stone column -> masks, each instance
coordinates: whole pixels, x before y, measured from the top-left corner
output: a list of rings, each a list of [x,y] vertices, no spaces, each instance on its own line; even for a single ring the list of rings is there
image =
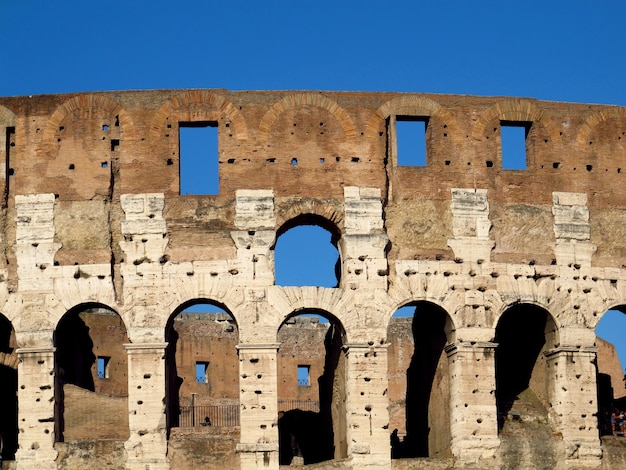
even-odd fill
[[[18,371],[18,412],[19,446],[16,456],[17,470],[28,470],[32,469],[43,470],[56,470],[56,462],[57,452],[54,447],[55,437],[55,409],[54,384],[55,380],[54,367],[54,347],[43,347],[39,348],[20,348],[16,351],[19,358]]]
[[[552,406],[552,417],[556,428],[563,436],[566,467],[593,466],[600,466],[602,451],[597,428],[598,424],[596,414],[598,409],[595,360],[597,348],[592,347],[560,346],[546,353],[547,371],[546,377],[548,381],[550,401]]]
[[[128,356],[128,403],[130,436],[125,445],[127,456],[126,469],[131,470],[164,470],[170,468],[167,456],[165,401],[165,349],[168,343],[139,343],[137,344],[125,344]]]
[[[347,344],[345,348],[346,360],[346,405],[348,454],[352,461],[352,468],[359,469],[391,469],[391,463],[388,399],[387,391],[388,387],[387,345],[375,347],[367,344]]]
[[[278,428],[277,355],[279,345],[274,343],[266,344],[241,344],[237,347],[239,356],[240,388],[240,412],[241,434],[237,450],[240,454],[241,470],[247,470],[261,469],[266,470],[278,470],[279,466]]]
[[[497,408],[495,396],[496,385],[495,378],[495,350],[497,344],[489,342],[458,342],[446,346],[446,352],[449,360],[450,382],[451,449],[454,456],[465,462],[475,462],[480,459],[491,458],[495,453],[499,445],[497,421]]]

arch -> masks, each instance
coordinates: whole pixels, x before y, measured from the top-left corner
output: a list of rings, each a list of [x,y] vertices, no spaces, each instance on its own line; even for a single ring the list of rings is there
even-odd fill
[[[333,233],[340,233],[344,225],[344,215],[343,208],[334,206],[325,201],[313,199],[306,199],[297,201],[284,207],[279,207],[277,213],[276,221],[278,228],[277,237],[294,226],[300,224],[308,224],[302,220],[312,219],[315,225],[319,225]]]
[[[349,114],[336,102],[321,94],[307,93],[297,93],[285,97],[272,105],[264,115],[259,125],[259,141],[266,142],[269,138],[271,129],[274,123],[284,111],[301,106],[315,106],[326,110],[338,120],[340,124],[345,137],[348,142],[352,142],[356,139],[357,133],[356,128]]]
[[[548,416],[550,399],[549,382],[555,379],[547,374],[545,355],[540,353],[551,350],[558,345],[558,330],[552,316],[548,310],[535,304],[519,302],[509,306],[500,317],[496,327],[494,340],[498,345],[495,352],[496,403],[498,413],[498,429],[502,430],[506,423],[509,412],[519,407],[533,404],[536,413]]]
[[[495,121],[531,122],[535,123],[546,131],[552,141],[556,141],[559,137],[559,130],[556,124],[546,116],[544,112],[529,100],[523,99],[506,99],[495,102],[496,103],[480,115],[472,130],[472,138],[478,140],[482,140],[487,132],[487,128]]]
[[[168,319],[165,331],[165,338],[168,344],[165,354],[166,423],[168,439],[175,438],[171,428],[205,426],[231,427],[239,425],[239,365],[236,347],[239,342],[239,332],[235,318],[225,305],[217,301],[205,298],[196,298],[185,301],[174,310]]]
[[[155,114],[150,131],[151,135],[151,139],[158,139],[165,122],[168,117],[177,113],[182,109],[188,106],[199,106],[203,108],[195,111],[204,113],[202,120],[192,116],[191,112],[187,112],[184,116],[180,116],[182,121],[213,120],[218,121],[222,117],[228,124],[232,124],[235,131],[236,138],[241,141],[248,139],[248,132],[246,122],[241,112],[227,99],[223,96],[215,92],[207,90],[190,90],[178,94],[172,97],[163,104]],[[210,115],[207,120],[206,114]]]
[[[47,145],[55,143],[55,134],[64,118],[73,112],[79,109],[100,109],[110,116],[119,116],[119,125],[124,130],[126,138],[133,138],[134,134],[134,127],[132,119],[128,113],[120,104],[101,94],[83,94],[72,97],[59,106],[49,118],[43,133],[42,144]]]
[[[341,234],[336,225],[326,218],[313,214],[301,214],[289,220],[279,227],[274,246],[275,272],[276,285],[313,285],[332,288],[338,286],[341,281],[341,251],[338,244]],[[286,270],[286,265],[290,265],[290,270]],[[284,274],[288,275],[289,279],[285,278]],[[298,245],[293,245],[296,240]]]
[[[404,95],[390,100],[382,104],[368,121],[365,134],[368,141],[374,140],[378,134],[381,123],[385,121],[390,115],[436,117],[451,129],[451,132],[455,132],[458,128],[456,121],[451,113],[437,102],[427,97],[419,95]]]
[[[347,457],[346,389],[345,356],[342,349],[346,343],[345,330],[340,320],[330,312],[310,309],[294,310],[278,327],[277,339],[280,344],[277,360],[278,371],[279,449],[280,464],[289,465],[297,454],[307,464]],[[327,322],[317,321],[322,316]]]
[[[591,140],[591,136],[596,126],[603,122],[614,118],[626,121],[626,107],[616,107],[607,107],[601,111],[598,111],[588,116],[580,127],[576,135],[576,143],[582,148],[586,148],[583,146],[588,146],[588,142]]]
[[[103,304],[89,302],[74,306],[61,317],[54,330],[53,341],[55,348],[55,437],[57,441],[102,438],[127,439],[130,434],[128,423],[128,358],[124,345],[129,343],[127,328],[121,316],[113,309]],[[103,408],[107,409],[106,416],[100,412]]]
[[[390,425],[392,448],[392,458],[425,457],[448,452],[450,445],[449,382],[448,360],[444,349],[446,345],[453,341],[452,318],[445,309],[438,305],[427,301],[412,301],[395,311],[401,315],[390,318],[387,331],[390,414]],[[415,309],[408,313],[409,308]]]

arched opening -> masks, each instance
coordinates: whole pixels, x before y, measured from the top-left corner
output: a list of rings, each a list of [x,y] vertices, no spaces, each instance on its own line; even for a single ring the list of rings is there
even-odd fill
[[[444,349],[452,330],[452,323],[447,313],[440,306],[424,301],[409,303],[395,312],[388,327],[388,365],[392,458],[431,457],[448,453],[450,446],[449,382],[448,361]]]
[[[0,445],[0,463],[4,460],[14,460],[18,441],[17,437],[18,433],[17,420],[17,372],[18,358],[15,351],[17,347],[15,333],[11,323],[7,318],[0,314]]]
[[[239,341],[238,329],[234,318],[222,304],[206,299],[196,299],[180,306],[169,319],[165,334],[168,345],[166,351],[166,410],[168,437],[170,441],[176,438],[177,432],[201,432],[205,433],[214,428],[225,429],[239,426],[239,365],[236,347]]]
[[[596,328],[597,361],[598,417],[599,432],[601,436],[610,435],[624,436],[624,430],[619,424],[619,415],[626,412],[626,377],[624,373],[624,365],[626,365],[626,341],[623,336],[626,331],[626,306],[618,306],[604,313]],[[612,421],[612,413],[616,413]]]
[[[549,411],[549,380],[553,380],[546,375],[546,358],[544,352],[554,348],[558,342],[556,326],[550,314],[543,308],[529,304],[517,304],[508,308],[499,319],[496,329],[495,341],[498,345],[495,352],[496,398],[499,431],[503,430],[509,419],[518,422],[523,414],[525,420],[532,418],[537,422],[547,422]]]
[[[339,253],[337,247],[340,234],[335,225],[323,217],[309,214],[305,214],[292,219],[284,224],[277,233],[277,240],[275,246],[275,261],[276,285],[303,286],[338,287],[341,276],[341,269]]]
[[[279,350],[277,364],[278,371],[279,449],[279,459],[281,466],[300,463],[309,464],[347,457],[345,393],[345,357],[342,350],[345,340],[345,332],[340,322],[333,315],[316,310],[303,310],[283,321],[278,332]]]
[[[129,438],[128,413],[128,359],[124,346],[129,340],[124,322],[116,312],[106,306],[98,304],[83,304],[70,310],[61,318],[54,332],[55,360],[55,414],[56,440],[60,442],[71,440],[104,439],[102,438],[125,440]]]

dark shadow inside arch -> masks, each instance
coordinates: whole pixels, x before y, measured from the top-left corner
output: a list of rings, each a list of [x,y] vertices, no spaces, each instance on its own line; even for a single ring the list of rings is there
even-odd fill
[[[168,439],[172,439],[174,429],[208,429],[208,426],[225,428],[239,426],[239,365],[236,347],[239,341],[238,329],[234,318],[223,304],[207,299],[196,299],[180,305],[171,316],[166,327],[165,336],[167,342],[165,371],[166,379],[166,422]]]
[[[3,460],[14,460],[17,449],[18,436],[17,405],[17,357],[15,350],[17,346],[14,331],[10,321],[0,314],[0,440],[2,443],[0,457],[0,462]]]
[[[305,286],[338,287],[341,276],[341,265],[337,246],[340,235],[338,228],[331,222],[323,217],[312,214],[303,214],[288,221],[278,230],[275,248],[275,257],[276,285],[293,286]]]
[[[55,360],[55,437],[57,441],[108,438],[124,440],[129,437],[127,400],[128,394],[128,374],[127,355],[124,344],[129,342],[125,326],[122,320],[116,312],[105,306],[98,304],[83,304],[68,311],[59,322],[54,332]]]
[[[345,340],[345,330],[335,317],[324,312],[313,310],[304,310],[287,319],[279,329],[278,336],[280,347],[278,356],[279,452],[279,461],[282,466],[299,463],[309,464],[347,457],[345,394],[345,358],[342,350]]]
[[[427,457],[442,454],[449,450],[449,408],[448,371],[447,358],[444,351],[451,325],[448,315],[442,308],[428,302],[414,302],[408,306],[398,310],[392,319],[388,329],[388,340],[390,347],[388,352],[389,368],[391,412],[391,436],[392,458],[404,458]],[[404,417],[404,422],[399,421]]]
[[[539,377],[541,383],[530,389],[540,402],[545,400],[545,358],[540,354],[547,342],[547,333],[555,331],[552,320],[545,309],[529,304],[517,304],[506,310],[500,319],[496,328],[495,341],[498,345],[495,352],[496,398],[498,421],[498,429],[501,430],[515,402],[520,399],[520,395],[530,387],[534,370]]]

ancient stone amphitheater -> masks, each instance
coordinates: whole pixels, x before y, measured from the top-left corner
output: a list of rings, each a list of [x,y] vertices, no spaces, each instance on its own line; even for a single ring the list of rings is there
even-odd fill
[[[315,468],[511,468],[510,456],[520,442],[548,441],[549,450],[527,467],[564,468],[608,467],[617,461],[598,427],[606,410],[599,401],[595,328],[606,311],[626,306],[626,109],[614,106],[558,103],[516,98],[357,92],[232,91],[215,89],[110,92],[0,98],[0,175],[4,186],[0,224],[0,377],[5,464],[17,469],[98,468],[157,469],[198,468],[278,469],[280,465],[318,462]],[[276,285],[274,255],[279,237],[302,224],[328,230],[339,255],[336,287]],[[208,129],[217,139],[207,158],[217,188],[200,195],[183,195],[181,137],[186,129]],[[316,436],[301,439],[295,408],[281,407],[283,400],[304,398],[297,384],[288,385],[289,369],[309,367],[319,408],[301,411],[315,422]],[[219,426],[183,425],[183,395],[234,409],[237,417]],[[219,336],[208,327],[184,327],[183,311],[197,303],[219,306]],[[502,145],[503,130],[521,131],[521,168],[515,169]],[[410,162],[402,150],[407,127],[424,146],[424,156]],[[412,307],[408,330],[396,331],[394,312],[405,306]],[[206,367],[193,380],[182,380],[182,365]],[[206,359],[190,345],[207,340],[216,352]],[[91,423],[72,437],[77,418],[96,413]],[[314,327],[297,317],[311,313],[328,319]],[[531,445],[518,455],[518,464],[533,453]],[[302,344],[319,343],[315,355]],[[613,390],[624,388],[613,375]]]

